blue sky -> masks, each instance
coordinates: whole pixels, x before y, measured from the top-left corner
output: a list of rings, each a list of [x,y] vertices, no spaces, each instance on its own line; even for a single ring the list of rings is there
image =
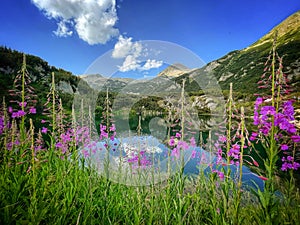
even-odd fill
[[[245,48],[260,38],[287,17],[300,9],[300,0],[253,0],[249,1],[233,0],[125,0],[118,1],[110,0],[91,0],[87,1],[71,0],[3,0],[0,6],[0,45],[4,45],[13,49],[41,57],[52,65],[72,72],[77,75],[83,74],[92,62],[111,49],[113,54],[120,64],[120,70],[124,72],[137,71],[145,71],[152,69],[159,70],[163,64],[157,60],[149,58],[149,61],[142,64],[137,61],[142,52],[140,42],[146,40],[158,40],[171,42],[189,49],[207,63],[224,55],[233,50]]]

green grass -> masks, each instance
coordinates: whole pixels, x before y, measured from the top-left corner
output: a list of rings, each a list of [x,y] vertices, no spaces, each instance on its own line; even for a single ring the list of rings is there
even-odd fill
[[[180,180],[178,174],[165,182],[150,186],[135,187],[114,183],[101,176],[95,171],[89,168],[81,167],[76,161],[62,160],[55,156],[51,162],[39,163],[34,175],[26,172],[27,164],[10,167],[2,163],[0,181],[0,218],[1,224],[266,224],[263,206],[254,195],[249,192],[242,192],[240,207],[236,208],[238,193],[236,186],[232,181],[221,182],[213,175],[207,178],[202,174],[193,180],[189,179]],[[300,220],[300,196],[294,186],[287,183],[285,197],[281,199],[275,199],[271,209],[273,214],[272,224],[297,224]]]

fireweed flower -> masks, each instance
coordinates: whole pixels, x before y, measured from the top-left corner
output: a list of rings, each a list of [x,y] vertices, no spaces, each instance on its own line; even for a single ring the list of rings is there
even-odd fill
[[[192,159],[196,158],[196,154],[197,154],[196,150],[193,150],[191,156]]]
[[[26,107],[27,106],[27,102],[19,102],[19,106],[22,107],[22,106]]]
[[[178,141],[177,147],[180,149],[185,150],[187,150],[189,147],[188,143],[187,143],[184,141]]]
[[[228,154],[229,156],[234,158],[235,159],[239,159],[240,150],[240,146],[238,144],[234,144],[230,150],[229,150]]]
[[[116,131],[116,129],[115,124],[112,124],[110,128],[110,131]]]
[[[110,140],[113,141],[114,141],[115,137],[115,132],[114,134],[110,136]]]
[[[300,136],[298,135],[295,135],[291,136],[292,141],[295,143],[299,143],[300,141]]]
[[[106,128],[108,128],[104,125],[100,124],[100,139],[107,138],[108,138],[108,133],[106,132]]]
[[[149,161],[146,157],[142,157],[140,160],[140,165],[145,168],[146,167],[150,165],[151,165],[151,161]]]
[[[29,112],[31,114],[36,114],[36,108],[32,107],[30,107]]]
[[[274,125],[277,126],[282,130],[284,130],[291,134],[296,133],[297,130],[296,129],[294,125],[290,121],[291,116],[286,114],[280,113],[279,113],[275,115],[274,121]]]
[[[61,142],[59,142],[55,144],[55,147],[58,148],[62,148],[63,146]]]
[[[252,141],[256,140],[256,139],[258,135],[256,132],[252,132],[250,139]]]
[[[218,148],[217,153],[217,159],[216,163],[219,165],[220,164],[224,161],[223,160],[222,156],[223,152],[221,148]]]
[[[190,140],[190,144],[192,147],[196,147],[196,142],[194,137],[191,137]]]
[[[66,142],[64,143],[72,141],[71,135],[68,131],[65,135],[63,132],[60,136],[63,142]]]
[[[152,164],[150,160],[148,160],[146,154],[145,156],[145,151],[141,151],[138,156],[138,154],[132,154],[127,160],[128,163],[132,164],[133,168],[141,167],[144,168]]]
[[[2,117],[4,116],[0,117],[0,136],[3,132],[4,128],[4,117]]]
[[[259,126],[259,131],[265,135],[268,135],[271,129],[272,125],[272,116],[274,119],[274,125],[280,129],[289,133],[292,134],[296,133],[296,129],[293,123],[292,122],[294,119],[294,110],[291,101],[286,101],[281,108],[281,112],[276,112],[276,111],[275,107],[271,106],[262,106],[259,111],[258,103],[254,110],[253,124],[257,126]],[[254,140],[254,137],[251,139]],[[260,100],[257,102],[261,102]]]
[[[139,157],[138,156],[134,156],[130,158],[126,161],[129,163],[134,163],[138,161]]]
[[[12,114],[12,118],[20,118],[26,115],[26,113],[24,111],[20,110],[16,112],[13,112]]]
[[[258,124],[259,126],[260,122],[259,113],[256,111],[254,111],[253,122],[254,120],[253,124],[257,126]]]
[[[45,133],[43,134],[47,133],[48,129],[46,127],[42,127],[41,133]]]
[[[181,138],[181,134],[180,133],[176,133],[175,137],[177,138]]]
[[[296,143],[300,142],[300,136],[296,135],[297,130],[294,123],[295,118],[294,117],[294,109],[291,101],[284,101],[279,107],[277,112],[275,107],[267,105],[265,106],[260,106],[261,99],[257,99],[254,109],[254,120],[253,124],[257,126],[260,133],[264,134],[264,136],[268,136],[273,125],[272,120],[274,121],[274,125],[278,130],[274,137],[279,146],[281,151],[289,151],[291,142],[287,141],[289,138],[292,142]],[[281,170],[284,171],[291,170],[296,170],[300,168],[299,162],[294,162],[294,158],[290,156],[282,157],[282,163]],[[249,140],[253,141],[257,139],[258,134],[254,132]],[[284,141],[284,144],[279,142]],[[288,152],[285,153],[288,154]]]
[[[108,138],[108,133],[103,130],[102,130],[100,134],[100,139],[107,138]]]
[[[220,180],[223,181],[225,176],[224,177],[224,173],[220,171],[216,170],[212,170],[212,172],[217,174]]]
[[[13,143],[12,142],[8,142],[6,146],[7,150],[11,150],[13,145]]]
[[[34,147],[34,151],[37,152],[42,150],[42,146],[40,145],[38,145]]]
[[[63,143],[59,142],[57,143],[56,143],[55,147],[58,149],[60,149],[62,154],[65,154],[68,150],[68,144],[67,143]]]
[[[276,113],[275,107],[271,106],[262,106],[260,111],[262,115],[275,115]]]
[[[283,103],[283,113],[287,116],[290,121],[293,121],[295,119],[294,116],[294,108],[292,104],[292,101],[287,101]]]
[[[295,162],[293,157],[291,156],[287,156],[287,158],[283,157],[282,160],[283,163],[281,169],[282,171],[286,171],[290,169],[294,170],[298,170],[300,168],[300,164],[297,162]]]
[[[226,136],[222,135],[219,137],[219,141],[223,143],[225,143],[227,140]]]
[[[174,156],[178,159],[180,155],[180,150],[178,148],[174,148],[171,153],[171,156]]]
[[[281,145],[280,149],[284,151],[287,150],[289,149],[287,148],[289,148],[287,144],[281,144]]]
[[[171,146],[175,146],[175,142],[174,137],[171,137],[169,141],[169,145]]]
[[[221,180],[224,180],[224,173],[223,172],[219,172],[218,175]]]
[[[259,108],[257,107],[263,103],[263,99],[260,97],[258,97],[255,102],[255,107]]]

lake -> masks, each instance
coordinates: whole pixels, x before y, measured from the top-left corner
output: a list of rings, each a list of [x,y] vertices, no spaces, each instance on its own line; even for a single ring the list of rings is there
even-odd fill
[[[103,175],[114,181],[130,185],[148,185],[152,183],[162,182],[164,180],[180,171],[182,159],[184,160],[184,174],[188,176],[197,176],[200,170],[203,170],[205,175],[207,175],[216,169],[220,170],[222,166],[217,164],[215,155],[213,153],[206,151],[202,148],[189,146],[180,157],[168,157],[170,149],[157,138],[151,135],[137,136],[132,132],[130,135],[116,138],[115,140],[97,142],[93,145],[93,149],[84,148],[91,153],[87,158],[89,163],[93,166]],[[242,170],[243,175],[242,180],[244,189],[257,188],[263,190],[264,186],[264,182],[260,179],[258,175],[254,173],[247,167],[243,165]],[[239,167],[230,164],[231,175],[231,179],[237,181],[239,172]],[[227,170],[227,166],[223,169]]]

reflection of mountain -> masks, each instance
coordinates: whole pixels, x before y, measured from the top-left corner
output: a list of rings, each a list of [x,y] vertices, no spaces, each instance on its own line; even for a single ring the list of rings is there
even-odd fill
[[[205,176],[208,176],[214,170],[221,170],[221,166],[226,171],[229,167],[217,164],[217,159],[212,153],[201,148],[189,146],[185,151],[180,151],[181,156],[172,156],[168,159],[168,153],[170,150],[167,146],[163,144],[164,140],[151,136],[134,136],[117,138],[108,145],[114,151],[102,151],[108,147],[105,147],[107,142],[98,142],[93,145],[92,149],[98,149],[94,153],[89,155],[89,161],[98,171],[103,172],[105,167],[104,163],[105,159],[109,159],[109,167],[108,171],[110,179],[127,185],[146,185],[153,184],[164,181],[170,176],[181,170],[181,159],[184,159],[184,174],[188,176],[198,176],[200,171],[203,170]],[[242,188],[246,190],[257,189],[264,190],[264,183],[257,174],[251,172],[249,168],[245,166],[242,166]],[[230,175],[231,179],[237,182],[240,174],[239,171],[239,166],[234,165],[230,165]],[[132,173],[130,169],[134,170],[141,167],[144,168],[137,173]],[[91,148],[85,147],[87,148],[81,150],[91,151]],[[109,157],[105,154],[109,152]],[[192,157],[193,153],[194,153],[196,157]],[[83,153],[79,154],[82,158]],[[151,176],[148,175],[151,170]],[[143,148],[143,152],[139,150]],[[167,169],[170,167],[170,171]]]

